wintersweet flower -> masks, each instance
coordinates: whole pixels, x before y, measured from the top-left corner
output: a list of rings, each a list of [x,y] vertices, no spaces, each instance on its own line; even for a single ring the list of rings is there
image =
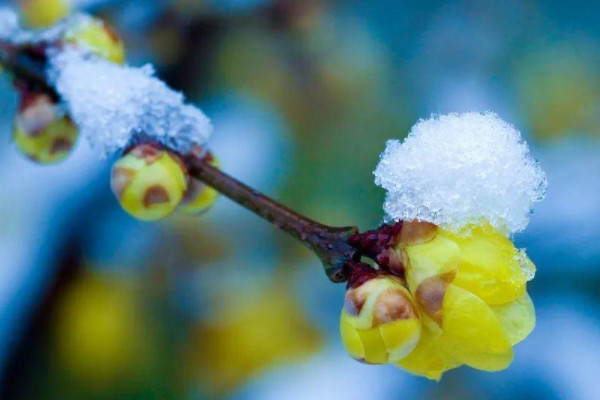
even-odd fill
[[[525,289],[533,265],[524,253],[516,249],[511,242],[488,225],[470,227],[469,231],[455,234],[437,227],[434,237],[423,243],[409,244],[398,242],[396,249],[405,261],[407,283],[410,291],[414,295],[423,323],[421,339],[415,350],[396,364],[407,371],[433,379],[440,379],[443,372],[464,364],[474,368],[489,371],[501,370],[509,366],[513,358],[513,346],[526,338],[536,325],[533,304]]]
[[[341,336],[347,351],[353,358],[373,364],[392,363],[412,373],[439,381],[444,371],[464,365],[487,371],[495,371],[507,368],[513,358],[513,346],[526,338],[536,325],[533,304],[525,289],[534,268],[533,263],[505,237],[494,230],[489,224],[471,226],[456,234],[426,222],[406,222],[397,224],[392,248],[405,271],[405,279],[366,266],[354,271],[355,280],[367,281],[348,290],[341,320]]]
[[[358,249],[360,255],[369,257],[377,263],[376,269],[365,266],[353,268],[341,323],[342,340],[351,356],[372,363],[392,363],[406,371],[438,381],[445,371],[464,365],[487,371],[497,371],[507,368],[513,360],[513,346],[526,338],[535,326],[534,306],[527,292],[527,282],[533,278],[536,268],[524,251],[515,247],[508,236],[525,228],[534,203],[544,197],[547,183],[544,173],[532,157],[519,132],[492,113],[448,114],[419,122],[404,142],[390,141],[375,172],[377,182],[388,191],[384,207],[391,224],[351,237],[350,243]],[[392,323],[412,321],[416,325],[408,336],[405,331],[389,331]],[[382,309],[387,312],[384,325],[375,317]],[[396,294],[394,300],[388,297],[392,287]],[[400,308],[411,313],[389,313]],[[362,282],[358,288],[352,287],[352,282]],[[348,310],[360,310],[355,317]]]

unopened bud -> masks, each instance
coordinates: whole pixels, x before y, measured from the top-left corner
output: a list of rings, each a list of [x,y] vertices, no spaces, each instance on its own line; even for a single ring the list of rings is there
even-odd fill
[[[183,194],[186,189],[186,177],[183,165],[176,156],[157,146],[148,144],[143,144],[137,146],[115,163],[112,170],[111,185],[113,192],[125,210],[137,219],[148,221],[164,218],[175,210],[183,198]]]
[[[342,339],[349,354],[355,359],[374,364],[381,364],[400,360],[412,351],[418,343],[421,330],[421,322],[418,310],[409,291],[405,288],[399,278],[389,275],[384,275],[371,279],[356,288],[350,288],[346,293],[344,309],[341,318],[341,329]]]
[[[19,110],[14,122],[13,135],[14,142],[24,155],[33,160],[40,163],[54,163],[62,160],[68,155],[75,144],[78,136],[78,130],[68,117],[61,113],[56,103],[48,94],[27,91],[23,93]]]

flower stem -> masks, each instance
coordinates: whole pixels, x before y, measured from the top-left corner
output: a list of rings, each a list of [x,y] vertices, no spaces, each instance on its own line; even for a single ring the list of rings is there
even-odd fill
[[[348,239],[359,231],[356,227],[332,227],[321,224],[306,217],[292,210],[219,170],[193,156],[187,156],[186,161],[191,175],[204,182],[232,200],[300,240],[316,254],[322,261],[327,275],[332,282],[343,282],[347,280],[343,268],[345,263],[353,259],[356,249],[348,243]]]
[[[343,282],[347,280],[347,272],[343,266],[355,257],[356,249],[348,243],[348,238],[358,232],[357,227],[331,227],[319,223],[301,215],[204,162],[194,156],[189,155],[185,157],[190,174],[194,177],[204,182],[232,200],[288,233],[302,242],[316,254],[321,260],[328,278],[334,282]],[[55,91],[47,81],[45,70],[45,59],[36,57],[35,52],[0,41],[0,64],[12,72],[15,78],[27,82],[56,95]]]

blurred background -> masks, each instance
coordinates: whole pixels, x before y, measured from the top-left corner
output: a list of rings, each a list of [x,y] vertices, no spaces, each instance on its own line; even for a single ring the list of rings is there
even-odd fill
[[[387,139],[404,137],[413,123],[434,113],[494,110],[522,131],[547,173],[550,183],[547,200],[538,206],[527,231],[514,238],[539,267],[530,291],[537,308],[538,327],[516,350],[515,361],[507,371],[490,374],[465,367],[447,372],[440,384],[411,376],[392,366],[375,367],[359,364],[345,354],[337,330],[345,287],[328,283],[316,258],[300,244],[223,197],[209,214],[196,218],[173,217],[156,224],[135,222],[120,209],[109,188],[110,160],[100,160],[83,140],[70,158],[58,166],[40,167],[21,157],[9,141],[17,97],[5,76],[0,84],[0,398],[13,399],[454,399],[600,399],[600,39],[600,5],[585,1],[529,1],[243,0],[71,0],[73,7],[106,18],[126,40],[130,64],[155,63],[160,77],[183,92],[212,118],[216,129],[211,144],[226,171],[322,223],[373,228],[381,222],[384,192],[373,185],[372,172]],[[55,0],[0,1],[27,13],[45,13]]]

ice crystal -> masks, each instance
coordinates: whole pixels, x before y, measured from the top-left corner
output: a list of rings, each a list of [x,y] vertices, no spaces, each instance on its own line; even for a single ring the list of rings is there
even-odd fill
[[[477,224],[486,221],[505,234],[521,231],[526,227],[534,203],[544,198],[547,184],[545,174],[530,154],[527,144],[523,141],[520,132],[493,113],[472,113],[440,115],[417,123],[404,141],[390,140],[374,173],[376,183],[388,191],[384,207],[388,220],[422,220],[431,222],[453,231],[457,231],[469,224]]]

